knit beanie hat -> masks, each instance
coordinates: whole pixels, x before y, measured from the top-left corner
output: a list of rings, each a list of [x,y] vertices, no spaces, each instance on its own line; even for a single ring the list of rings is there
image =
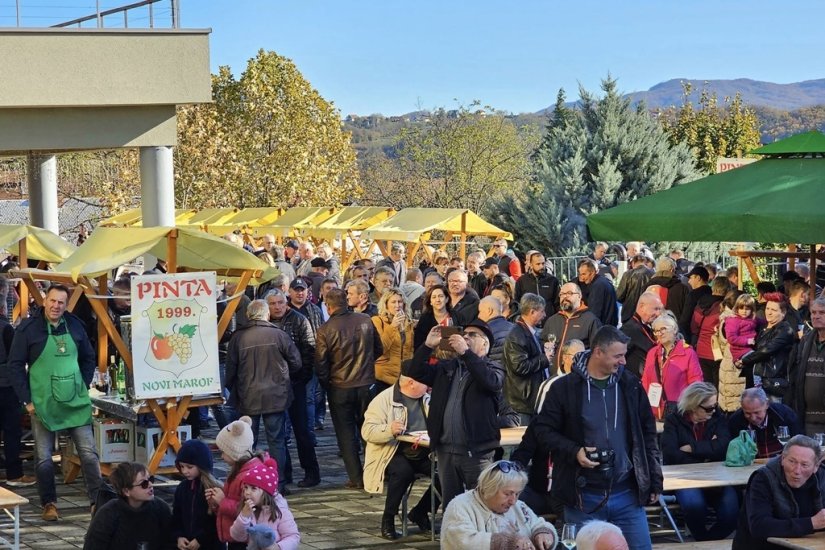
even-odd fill
[[[233,422],[224,427],[217,435],[216,440],[216,444],[221,451],[234,461],[239,461],[244,458],[249,457],[252,451],[253,443],[254,439],[251,427],[252,421],[249,416],[243,416],[238,420]]]
[[[278,488],[278,473],[276,461],[271,458],[267,458],[262,464],[260,462],[248,470],[243,480],[244,484],[260,488],[267,493],[274,496]]]
[[[181,463],[191,464],[196,466],[202,471],[211,472],[213,467],[213,460],[212,455],[207,445],[198,439],[189,439],[182,444],[180,450],[178,451],[175,463],[177,467]]]

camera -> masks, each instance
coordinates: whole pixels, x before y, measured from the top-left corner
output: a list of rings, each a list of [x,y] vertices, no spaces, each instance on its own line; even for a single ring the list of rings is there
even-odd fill
[[[587,459],[593,462],[599,463],[600,466],[605,465],[611,465],[614,458],[614,451],[611,449],[597,449],[593,451],[586,451],[586,455]]]
[[[602,486],[606,486],[610,484],[614,475],[614,466],[615,452],[611,449],[597,449],[593,451],[586,451],[586,457],[591,461],[599,464],[594,469],[585,469],[583,472],[587,480],[587,484]]]

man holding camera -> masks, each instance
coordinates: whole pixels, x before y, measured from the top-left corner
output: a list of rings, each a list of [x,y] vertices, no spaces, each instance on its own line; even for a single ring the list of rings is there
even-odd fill
[[[651,549],[651,543],[644,505],[657,501],[663,485],[661,458],[656,439],[656,427],[647,397],[638,378],[624,368],[628,337],[613,326],[605,325],[598,330],[591,341],[591,350],[576,355],[571,374],[558,379],[551,387],[538,416],[534,420],[537,440],[552,453],[554,466],[551,494],[565,503],[565,522],[581,524],[592,518],[607,521],[621,528],[631,549]]]
[[[427,430],[438,461],[444,510],[454,497],[475,486],[482,470],[492,462],[494,451],[500,444],[499,418],[499,401],[505,374],[503,367],[487,358],[494,337],[487,324],[475,319],[463,328],[463,334],[453,333],[442,343],[442,327],[436,326],[428,333],[425,343],[416,350],[410,363],[405,363],[403,374],[431,387],[432,393],[427,421]]]

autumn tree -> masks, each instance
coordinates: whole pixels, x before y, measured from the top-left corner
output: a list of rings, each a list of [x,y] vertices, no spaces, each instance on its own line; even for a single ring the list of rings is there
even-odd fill
[[[552,114],[541,146],[533,157],[533,182],[508,194],[493,204],[491,222],[513,232],[521,249],[537,249],[558,256],[587,252],[586,215],[698,178],[690,151],[685,144],[671,144],[661,125],[643,108],[635,108],[618,92],[615,80],[609,77],[602,82],[603,95],[598,97],[581,88],[580,108],[570,109],[564,106],[563,95],[559,96],[559,107],[564,111]]]
[[[394,145],[389,151],[370,155],[362,161],[363,184],[367,191],[360,201],[366,204],[380,204],[398,208],[417,207],[467,208],[483,214],[490,202],[507,190],[521,187],[529,182],[530,172],[529,156],[537,144],[539,136],[534,132],[516,127],[504,113],[474,103],[451,111],[441,108],[431,113],[424,122],[408,125],[401,129]]]
[[[715,173],[718,158],[723,157],[743,158],[751,150],[760,146],[759,120],[753,108],[745,105],[739,92],[733,98],[725,97],[720,105],[716,93],[711,93],[705,86],[700,92],[695,106],[692,100],[693,88],[689,82],[683,82],[683,103],[681,107],[672,107],[660,113],[660,118],[672,144],[683,142],[690,146],[696,159],[696,166],[705,174]]]
[[[249,63],[239,79],[235,78],[228,67],[221,67],[212,82],[214,103],[181,107],[178,112],[178,146],[175,153],[176,173],[176,203],[183,208],[282,206],[337,205],[359,194],[358,175],[349,134],[342,131],[339,112],[306,81],[291,60],[262,50]]]

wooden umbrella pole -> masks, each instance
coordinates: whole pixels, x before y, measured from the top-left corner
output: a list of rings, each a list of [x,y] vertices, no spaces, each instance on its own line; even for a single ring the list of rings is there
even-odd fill
[[[177,247],[178,229],[171,229],[167,236],[167,273],[172,274],[177,273]]]
[[[18,294],[19,292],[19,302],[20,306],[19,315],[20,319],[25,319],[28,317],[29,303],[29,291],[28,284],[20,284]],[[28,267],[27,260],[27,236],[18,242],[19,253],[18,257],[20,268],[24,269]]]

